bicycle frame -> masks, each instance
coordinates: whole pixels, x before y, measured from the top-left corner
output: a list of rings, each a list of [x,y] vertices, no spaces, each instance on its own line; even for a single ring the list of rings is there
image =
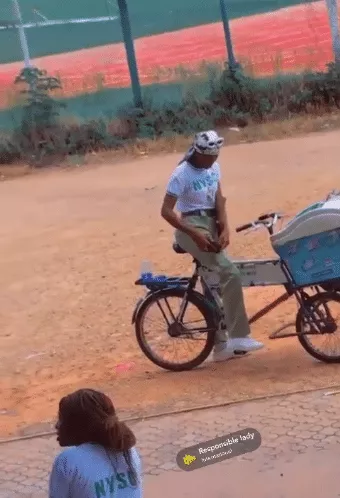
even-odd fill
[[[221,282],[220,268],[206,267],[194,258],[194,270],[190,277],[171,277],[144,272],[135,284],[146,287],[146,295],[137,302],[132,318],[139,346],[148,359],[160,367],[174,371],[188,370],[200,365],[210,354],[216,341],[216,334],[226,339],[231,331],[228,316],[224,311],[224,287]],[[334,273],[334,278],[321,282],[320,273],[309,279],[300,276],[305,253],[299,255],[300,259],[294,260],[295,253],[287,244],[282,251],[280,245],[275,245],[272,238],[272,244],[278,255],[272,259],[233,260],[233,263],[239,271],[240,280],[238,284],[245,288],[275,286],[282,286],[284,291],[281,295],[255,313],[249,320],[250,324],[254,323],[294,295],[298,305],[296,317],[293,324],[294,333],[282,333],[292,323],[286,324],[270,335],[270,339],[296,336],[305,351],[316,359],[328,363],[340,363],[340,356],[314,346],[312,339],[306,336],[334,334],[338,329],[337,324],[330,311],[329,303],[340,303],[340,278],[335,278],[339,273]],[[161,312],[161,320],[165,319],[166,331],[165,338],[203,341],[203,350],[193,359],[178,363],[177,358],[175,363],[158,355],[149,344],[144,322],[151,307]],[[261,226],[267,228],[269,234],[273,235],[275,223],[283,217],[276,212],[259,216],[256,220],[236,228],[236,232],[255,229]],[[198,327],[199,320],[191,320],[185,316],[191,305],[204,317],[205,327]],[[177,243],[172,246],[176,253],[182,254],[186,253]],[[174,299],[178,300],[175,308],[172,303]],[[303,248],[307,250],[309,246],[304,246],[302,241]],[[276,238],[282,240],[281,234]],[[322,273],[323,280],[326,274]]]
[[[306,302],[311,296],[307,293],[305,288],[299,288],[295,286],[289,271],[283,261],[278,259],[274,260],[254,260],[240,263],[243,264],[256,266],[257,264],[261,266],[265,264],[280,266],[280,273],[277,272],[276,275],[280,274],[282,277],[280,283],[275,279],[265,282],[261,280],[258,282],[254,279],[250,285],[242,279],[242,283],[244,287],[255,287],[264,286],[281,285],[285,288],[285,292],[253,315],[249,320],[249,324],[253,324],[265,316],[294,295],[298,303],[311,327],[311,331],[303,335],[317,335],[321,332],[316,327],[318,320],[314,315],[314,311],[306,307]],[[222,329],[226,329],[226,326],[222,302],[218,285],[214,286],[209,286],[205,280],[203,272],[199,271],[203,268],[198,262],[194,260],[196,266],[191,283],[187,288],[194,288],[200,277],[203,289],[203,294],[208,304],[213,306],[219,312],[219,325]],[[278,331],[274,331],[268,338],[273,339],[292,337],[299,335],[298,333],[289,333],[278,335]],[[311,286],[309,289],[313,290],[315,294],[319,294],[321,290],[319,286]]]
[[[305,288],[300,288],[296,286],[288,268],[284,262],[278,258],[273,259],[235,260],[233,262],[240,272],[242,287],[248,288],[252,287],[283,286],[285,290],[283,294],[264,307],[248,319],[250,324],[254,323],[266,315],[294,295],[307,320],[310,322],[311,330],[308,335],[321,333],[315,327],[315,321],[309,308],[304,305],[311,296],[307,293]],[[148,296],[166,288],[177,287],[181,287],[186,289],[188,293],[194,290],[199,280],[201,281],[203,292],[202,297],[206,302],[208,306],[212,306],[218,314],[217,318],[220,326],[226,329],[223,306],[218,283],[217,285],[209,285],[206,278],[205,272],[207,271],[198,261],[194,259],[195,269],[192,276],[179,278],[174,277],[170,278],[166,277],[159,281],[155,280],[150,284],[144,284],[140,280],[135,283],[139,285],[145,285],[148,289],[148,293],[137,302],[132,318],[132,323],[135,323],[139,308]],[[176,320],[180,320],[184,315],[188,302],[184,297]],[[268,231],[272,236],[274,223],[264,222],[262,224]],[[270,339],[286,337],[296,336],[296,333],[277,336],[277,331],[270,335]],[[322,287],[322,283],[308,288],[319,294]]]
[[[226,328],[222,303],[218,286],[212,288],[205,282],[204,275],[200,263],[194,260],[195,269],[193,275],[190,277],[184,277],[180,279],[168,279],[164,285],[157,284],[154,286],[151,285],[147,293],[137,301],[132,317],[132,324],[134,324],[139,310],[146,299],[152,294],[156,294],[165,288],[176,286],[184,287],[188,293],[196,288],[199,279],[202,285],[203,291],[202,299],[205,299],[207,306],[213,307],[217,315],[216,319],[220,327]],[[292,293],[286,291],[284,294],[265,307],[250,318],[249,323],[252,324],[267,314],[283,302],[289,299]],[[177,318],[180,321],[183,317],[185,313],[187,305],[187,301],[184,297]],[[271,285],[263,283],[260,285]],[[252,286],[256,285],[255,282]]]
[[[284,286],[285,290],[283,294],[260,310],[249,319],[249,324],[254,323],[266,315],[278,306],[289,299],[294,293],[293,287],[286,275],[286,270],[282,268],[280,259],[275,259],[271,260],[262,260],[232,261],[240,271],[242,282],[242,286],[246,288],[251,287],[276,286],[280,285]],[[225,327],[223,305],[218,285],[214,286],[209,286],[205,279],[204,270],[202,272],[202,267],[198,262],[194,260],[196,267],[188,289],[194,289],[200,277],[203,289],[203,293],[206,300],[220,312],[220,317]],[[268,269],[273,271],[270,280],[268,277],[269,274]],[[266,275],[267,279],[262,278]]]

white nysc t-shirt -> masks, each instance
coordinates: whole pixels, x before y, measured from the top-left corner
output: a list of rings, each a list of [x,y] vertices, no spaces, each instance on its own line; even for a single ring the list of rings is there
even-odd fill
[[[211,209],[215,208],[216,193],[218,188],[218,184],[220,180],[220,166],[216,161],[210,169],[196,168],[184,160],[174,171],[170,179],[166,190],[168,194],[177,198],[176,208],[182,213],[198,210]]]
[[[142,483],[141,460],[135,447],[130,450],[131,462],[135,471],[135,476],[132,475],[122,453],[110,454],[101,446],[93,444],[83,444],[76,447],[71,447],[65,450],[56,457],[50,477],[49,490],[49,498],[142,498]]]

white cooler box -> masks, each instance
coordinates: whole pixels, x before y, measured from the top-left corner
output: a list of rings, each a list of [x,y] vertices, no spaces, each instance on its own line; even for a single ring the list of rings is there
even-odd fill
[[[340,279],[340,197],[333,197],[329,200],[315,204],[300,213],[281,230],[271,237],[271,242],[275,251],[286,264],[296,285],[301,286],[308,286],[330,280]]]

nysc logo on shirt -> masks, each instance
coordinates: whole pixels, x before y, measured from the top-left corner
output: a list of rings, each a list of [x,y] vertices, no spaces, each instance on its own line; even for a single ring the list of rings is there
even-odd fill
[[[210,174],[212,175],[207,175],[203,178],[198,180],[194,180],[192,183],[192,186],[195,191],[201,191],[206,188],[212,186],[216,184],[218,180],[218,175],[215,173]]]
[[[96,498],[111,497],[115,491],[120,490],[130,487],[136,487],[137,483],[135,478],[131,471],[126,474],[124,473],[117,473],[103,479],[94,483],[95,490],[95,494]]]

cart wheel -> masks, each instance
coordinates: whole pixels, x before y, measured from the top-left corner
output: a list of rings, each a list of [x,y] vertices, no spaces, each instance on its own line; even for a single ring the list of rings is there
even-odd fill
[[[315,295],[306,300],[304,304],[304,308],[300,308],[296,317],[296,330],[300,344],[309,354],[318,360],[327,363],[340,363],[340,295],[336,292],[323,292]],[[311,334],[312,328],[310,321],[313,320],[313,327],[318,333]],[[312,318],[306,318],[305,308],[308,310]]]
[[[139,309],[136,319],[135,326],[137,341],[142,351],[151,362],[164,369],[177,372],[190,370],[198,366],[207,359],[214,346],[216,329],[216,316],[215,311],[204,298],[203,296],[194,291],[188,292],[184,289],[169,288],[149,295]],[[181,321],[177,319],[178,313],[182,306],[185,311]],[[150,323],[154,316],[155,324]],[[162,323],[165,328],[162,330]]]

